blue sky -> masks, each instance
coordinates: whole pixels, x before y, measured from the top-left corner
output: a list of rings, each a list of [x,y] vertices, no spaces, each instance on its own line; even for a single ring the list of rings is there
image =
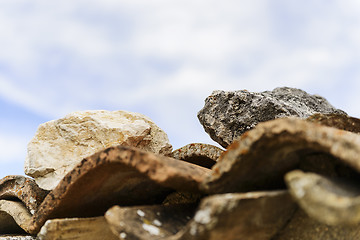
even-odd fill
[[[202,107],[205,99],[214,89],[231,90],[246,89],[250,91],[262,91],[281,86],[298,87],[310,93],[324,96],[330,103],[356,117],[360,116],[359,100],[360,76],[360,2],[354,0],[310,1],[276,0],[272,1],[256,0],[249,1],[181,0],[130,0],[118,1],[113,0],[91,1],[77,0],[56,2],[39,0],[30,1],[0,1],[0,177],[10,174],[23,174],[23,164],[26,153],[26,146],[41,123],[61,117],[73,111],[92,109],[126,110],[145,114],[166,131],[175,149],[191,142],[213,143],[197,120],[196,114]]]

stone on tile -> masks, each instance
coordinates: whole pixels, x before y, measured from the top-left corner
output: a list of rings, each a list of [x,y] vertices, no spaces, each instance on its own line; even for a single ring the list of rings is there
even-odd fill
[[[172,147],[165,132],[161,129],[147,117],[141,114],[123,111],[109,111],[100,110],[96,111],[91,111],[75,112],[67,115],[63,118],[56,120],[50,121],[40,125],[35,135],[28,145],[28,153],[25,162],[25,174],[35,178],[38,185],[42,188],[49,190],[53,189],[67,173],[75,167],[82,159],[108,147],[118,145],[134,146],[157,154],[169,155],[172,151]]]
[[[299,170],[295,170],[286,174],[285,179],[288,187],[292,196],[305,212],[311,217],[323,223],[330,225],[352,225],[360,223],[360,190],[359,183],[347,181],[337,178],[330,178],[313,173],[305,173]]]
[[[166,238],[166,240],[232,240],[236,239],[257,240],[270,240],[274,236],[284,227],[291,217],[296,209],[296,205],[292,200],[289,194],[285,191],[270,191],[268,192],[232,193],[218,195],[214,195],[203,199],[194,216],[188,223],[185,228],[172,237]]]
[[[200,193],[199,186],[205,176],[210,170],[202,167],[172,158],[143,151],[137,148],[122,146],[116,146],[101,151],[85,159],[62,179],[56,188],[47,195],[32,218],[29,233],[33,234],[37,234],[43,224],[50,218],[86,217],[103,215],[108,208],[114,205],[138,205],[162,203],[167,195],[175,190],[196,193]]]
[[[268,189],[277,189],[285,187],[283,177],[285,173],[299,167],[303,169],[312,164],[310,159],[317,160],[321,155],[325,160],[311,166],[313,172],[322,171],[322,173],[329,171],[333,171],[341,177],[355,178],[359,179],[360,163],[360,136],[354,133],[320,125],[296,118],[284,118],[274,120],[259,124],[253,129],[242,135],[242,137],[234,142],[220,158],[213,168],[211,173],[202,184],[203,189],[208,193],[241,192]]]
[[[37,236],[37,240],[98,240],[102,239],[109,240],[115,240],[120,239],[112,233],[108,224],[103,216],[99,217],[85,218],[75,218],[55,219],[47,220],[43,227],[41,229]]]
[[[48,193],[48,191],[42,189],[36,184],[34,180],[23,176],[15,175],[9,175],[0,180],[0,199],[13,199],[15,198],[21,200],[23,204],[27,207],[31,214],[34,214],[38,207],[40,205],[44,198]]]
[[[28,227],[32,216],[28,210],[24,205],[23,203],[15,201],[7,200],[0,200],[0,234],[23,233],[28,230]]]
[[[255,127],[258,123],[280,118],[291,116],[306,118],[316,113],[334,113],[347,114],[342,111],[335,108],[323,97],[316,95],[311,95],[299,89],[286,87],[276,88],[272,91],[268,91],[255,93],[244,90],[236,91],[214,91],[210,96],[206,98],[204,108],[199,111],[198,118],[205,130],[210,136],[215,141],[225,148],[245,132]]]
[[[197,143],[193,143],[186,145],[172,152],[171,156],[176,159],[182,160],[188,162],[201,166],[208,168],[210,168],[215,164],[217,160],[220,156],[222,154],[223,150],[215,146],[209,144]]]
[[[115,235],[120,237],[120,239],[133,240],[163,239],[173,235],[180,231],[193,216],[196,206],[193,204],[178,204],[172,205],[164,206],[162,205],[146,206],[124,207],[114,206],[106,212],[105,217]]]

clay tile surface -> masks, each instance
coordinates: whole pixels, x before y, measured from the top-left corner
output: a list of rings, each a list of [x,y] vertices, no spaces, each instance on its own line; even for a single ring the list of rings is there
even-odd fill
[[[360,131],[360,119],[348,116],[349,115],[339,114],[334,114],[336,113],[330,114],[322,114],[318,113],[311,116],[307,118],[308,121],[318,123],[327,126],[333,127],[344,130],[352,132],[359,133]]]
[[[0,238],[0,240],[35,240],[36,238],[32,236],[26,235],[1,235]]]
[[[30,221],[32,216],[25,206],[20,202],[8,200],[0,200],[0,234],[19,233],[25,233],[23,230],[28,229]]]
[[[311,218],[303,211],[300,208],[294,215],[291,219],[289,223],[274,237],[270,240],[355,240],[360,239],[360,224],[352,225],[348,225],[330,226],[326,224],[320,222],[315,219]]]
[[[223,150],[215,146],[209,144],[197,143],[191,143],[173,151],[171,155],[173,158],[181,160],[188,162],[208,168],[210,168],[215,164],[217,160],[220,156],[222,154]]]
[[[354,133],[320,125],[296,118],[284,118],[274,120],[259,124],[256,128],[247,132],[240,138],[234,142],[220,158],[217,163],[213,168],[211,174],[207,177],[202,186],[204,190],[209,193],[238,192],[284,187],[284,182],[283,177],[285,173],[295,168],[299,168],[304,169],[309,168],[314,172],[329,172],[333,171],[335,175],[359,178],[360,162],[360,136]]]
[[[7,200],[18,199],[22,201],[22,202],[31,213],[34,214],[40,204],[48,193],[49,192],[38,187],[34,180],[23,176],[13,175],[9,175],[11,176],[7,176],[0,180],[0,199],[9,199]]]
[[[80,240],[98,240],[102,239],[107,240],[115,240],[119,238],[111,232],[108,224],[103,216],[99,217],[83,218],[75,218],[55,219],[47,220],[37,236],[37,240],[53,240],[57,239]]]
[[[292,216],[296,208],[296,204],[292,200],[289,194],[285,191],[270,191],[268,192],[233,193],[209,196],[203,199],[194,216],[188,223],[185,228],[172,237],[166,238],[166,240],[208,240],[231,239],[262,240],[270,239],[277,234],[280,229],[282,229]]]
[[[286,174],[285,179],[292,196],[307,214],[320,222],[330,225],[352,225],[360,223],[360,189],[357,184],[337,178],[331,178],[313,173],[305,173],[299,170],[295,170]]]
[[[173,235],[180,231],[193,216],[195,211],[196,205],[194,204],[178,204],[172,205],[164,206],[162,205],[146,206],[124,207],[114,206],[106,212],[105,217],[115,235],[120,237],[120,239],[133,240],[163,239]]]
[[[205,168],[182,161],[167,157],[158,155],[135,148],[122,146],[116,146],[99,152],[85,159],[76,167],[64,177],[57,187],[47,195],[35,214],[32,217],[30,226],[26,231],[32,234],[36,234],[47,219],[53,218],[66,217],[95,216],[103,213],[110,207],[114,205],[129,205],[161,203],[169,192],[176,190],[180,190],[192,192],[199,192],[199,185],[210,170]]]

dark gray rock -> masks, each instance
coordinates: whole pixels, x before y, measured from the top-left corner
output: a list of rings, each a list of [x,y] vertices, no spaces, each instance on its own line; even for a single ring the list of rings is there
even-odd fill
[[[252,129],[260,122],[266,121],[289,116],[293,116],[302,118],[306,118],[316,113],[322,113],[326,114],[330,113],[347,114],[344,112],[335,108],[323,97],[316,95],[311,95],[300,89],[285,87],[280,88],[276,88],[272,91],[268,91],[257,93],[249,92],[245,90],[233,91],[214,91],[210,96],[206,98],[204,108],[199,111],[198,118],[205,130],[213,140],[217,142],[225,148],[246,131]]]

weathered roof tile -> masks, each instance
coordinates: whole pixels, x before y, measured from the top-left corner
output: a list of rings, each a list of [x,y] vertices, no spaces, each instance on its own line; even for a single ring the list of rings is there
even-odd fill
[[[265,189],[270,189],[284,187],[283,177],[285,173],[299,167],[306,167],[307,156],[314,154],[320,154],[327,157],[330,161],[321,162],[326,165],[336,164],[332,166],[321,166],[313,165],[312,170],[316,172],[318,167],[323,168],[329,167],[334,169],[338,166],[344,166],[346,174],[353,176],[359,176],[360,166],[360,136],[354,133],[320,125],[296,118],[284,118],[274,120],[259,124],[256,128],[245,133],[229,147],[212,169],[211,173],[204,182],[202,188],[209,193],[242,192]]]

